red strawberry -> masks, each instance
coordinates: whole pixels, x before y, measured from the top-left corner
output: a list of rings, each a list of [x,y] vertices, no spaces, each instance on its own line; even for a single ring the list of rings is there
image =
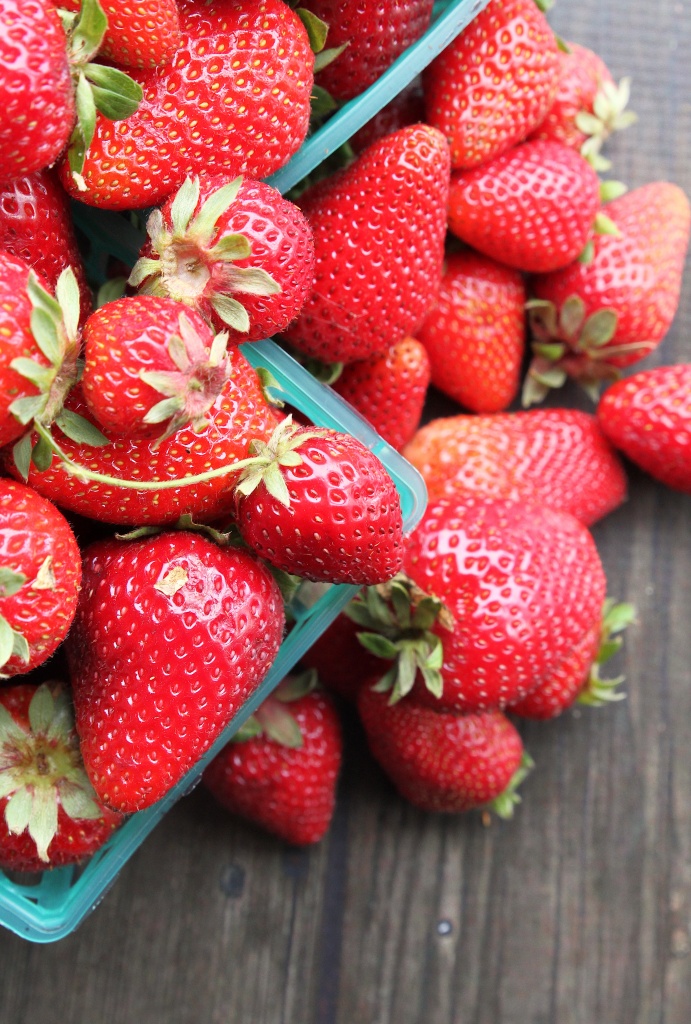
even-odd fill
[[[558,88],[553,102],[544,119],[529,135],[529,139],[552,139],[576,149],[599,169],[604,169],[609,165],[599,155],[602,144],[613,131],[623,129],[636,121],[636,115],[626,109],[630,91],[630,79],[623,79],[617,87],[608,68],[600,56],[590,49],[569,41],[567,50],[559,50],[560,75]]]
[[[335,790],[342,757],[342,741],[339,717],[327,694],[310,688],[303,676],[284,680],[203,772],[203,782],[218,801],[229,811],[253,822],[290,843],[302,845],[318,842],[329,828],[335,805]]]
[[[691,493],[691,363],[659,367],[639,372],[614,384],[605,391],[598,405],[597,416],[602,429],[612,443],[641,468],[666,485],[686,493]]]
[[[66,267],[71,267],[79,285],[80,305],[80,319],[84,320],[91,310],[92,300],[83,262],[78,246],[70,212],[69,199],[54,173],[48,170],[42,170],[18,179],[0,189],[0,247],[26,262],[47,282],[50,290],[53,294],[60,274]]]
[[[175,196],[149,218],[147,229],[150,237],[129,279],[143,293],[173,298],[197,310],[219,330],[227,328],[233,342],[254,341],[268,337],[287,327],[297,316],[312,287],[314,259],[311,230],[302,212],[268,184],[241,177],[232,181],[221,175],[202,180],[188,179]]]
[[[505,409],[515,397],[519,386],[525,339],[525,287],[520,273],[472,251],[448,252],[439,296],[416,334],[430,357],[433,385],[472,412],[491,413]]]
[[[0,478],[0,675],[9,676],[27,672],[46,661],[65,638],[75,614],[81,579],[81,558],[75,537],[68,523],[56,507],[23,484]]]
[[[439,287],[442,269],[449,173],[448,149],[440,132],[422,125],[401,130],[373,144],[348,167],[315,185],[300,197],[300,205],[313,228],[316,260],[314,288],[297,321],[283,335],[301,352],[327,362],[350,362],[386,351],[390,346],[416,330]]]
[[[559,715],[576,703],[593,706],[599,706],[622,699],[626,696],[617,690],[624,677],[609,680],[601,679],[599,672],[600,666],[621,648],[621,638],[614,635],[623,630],[633,620],[634,608],[627,604],[616,605],[608,599],[605,603],[602,618],[551,674],[521,700],[508,709],[521,717],[540,720],[550,719]]]
[[[327,42],[330,48],[344,47],[341,53],[316,75],[316,83],[327,91],[336,100],[344,102],[355,97],[376,81],[398,56],[424,34],[431,21],[433,0],[310,0],[308,10],[328,25]]]
[[[84,771],[70,701],[64,686],[56,681],[37,686],[26,683],[3,687],[0,692],[0,866],[5,870],[35,872],[84,860],[101,847],[122,822],[121,816],[98,802]]]
[[[67,650],[72,678],[76,719],[86,770],[102,802],[122,812],[136,811],[157,801],[199,760],[264,677],[274,659],[282,639],[284,616],[279,590],[269,572],[247,552],[219,546],[199,535],[179,530],[137,540],[105,540],[89,546],[84,553],[83,587]]]
[[[535,354],[524,392],[524,404],[541,399],[550,387],[559,387],[568,376],[574,377],[596,398],[600,382],[618,377],[620,369],[652,353],[666,333],[677,310],[691,223],[691,208],[684,192],[671,182],[652,182],[607,203],[603,209],[620,233],[594,236],[592,258],[586,262],[575,262],[550,274],[536,276],[532,282],[531,323],[535,340]]]
[[[419,425],[430,379],[430,362],[424,346],[413,337],[405,337],[382,354],[348,364],[333,385],[334,390],[350,403],[392,447],[399,450],[412,438]]]
[[[135,296],[107,303],[90,316],[84,327],[85,359],[82,387],[90,412],[104,429],[134,437],[169,436],[188,424],[195,430],[202,430],[208,423],[208,414],[223,389],[232,366],[226,352],[227,335],[217,336],[198,314],[172,299],[149,296]],[[169,423],[162,436],[163,422]]]
[[[431,498],[447,493],[469,492],[523,500],[569,512],[586,525],[590,525],[619,506],[626,495],[626,477],[619,459],[600,428],[595,417],[577,410],[565,409],[538,409],[533,411],[479,416],[461,415],[434,420],[420,429],[403,454],[423,475]]]
[[[128,67],[151,68],[169,63],[180,44],[181,39],[178,9],[176,0],[138,0],[133,4],[128,0],[108,0],[105,8],[108,20],[108,25],[99,51],[101,55],[114,63]],[[55,0],[57,6],[74,11],[79,11],[80,0]]]
[[[179,10],[183,42],[166,68],[132,72],[132,76],[145,94],[137,112],[114,125],[100,116],[80,174],[75,178],[65,160],[59,168],[64,185],[73,196],[91,205],[116,209],[144,207],[159,203],[179,187],[187,176],[204,171],[263,178],[284,165],[305,139],[309,121],[314,58],[306,31],[298,15],[280,0],[182,0]]]
[[[605,593],[605,577],[595,545],[587,529],[567,513],[513,501],[467,495],[462,500],[442,498],[430,503],[420,524],[406,540],[404,571],[425,594],[434,595],[447,607],[455,621],[451,630],[438,622],[431,626],[431,634],[440,637],[443,653],[441,693],[418,682],[414,689],[416,699],[440,709],[483,710],[515,703],[546,678],[600,620]]]
[[[246,469],[235,489],[237,525],[245,542],[267,561],[286,572],[311,580],[365,585],[386,581],[402,567],[402,514],[397,487],[378,458],[358,439],[331,429],[294,426],[289,418],[278,426],[268,443],[251,446],[257,464]]]
[[[544,15],[533,0],[492,0],[428,67],[423,76],[428,123],[441,130],[450,143],[452,168],[469,168],[487,162],[526,137],[547,113],[557,89],[560,68],[557,42]]]
[[[525,272],[542,273],[566,266],[582,252],[591,233],[600,204],[600,183],[594,170],[579,153],[557,142],[533,141],[516,146],[477,168],[452,173],[449,201],[449,226],[451,231],[469,245],[496,260]]]
[[[371,752],[404,798],[420,809],[430,812],[457,813],[489,805],[507,818],[516,800],[515,789],[533,762],[525,759],[521,737],[513,725],[499,710],[480,711],[463,714],[438,711],[416,705],[408,699],[391,705],[386,694],[377,692],[369,685],[364,685],[359,692],[358,708],[367,736]]]

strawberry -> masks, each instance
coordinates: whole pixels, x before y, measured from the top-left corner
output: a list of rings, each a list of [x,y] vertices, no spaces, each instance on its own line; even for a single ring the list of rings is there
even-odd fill
[[[448,252],[440,292],[417,333],[429,356],[433,383],[442,392],[474,413],[493,413],[505,409],[518,392],[524,347],[525,325],[525,287],[520,273],[478,253],[469,251]]]
[[[432,16],[433,0],[334,0],[310,0],[308,10],[328,25],[328,47],[343,50],[316,75],[315,82],[336,100],[344,102],[357,96],[378,79],[394,61],[427,30]]]
[[[60,166],[61,179],[70,194],[88,204],[117,210],[153,206],[168,197],[190,175],[205,171],[263,178],[284,165],[301,144],[308,130],[314,59],[307,33],[298,15],[280,0],[182,0],[179,6],[182,41],[170,64],[164,68],[132,71],[132,77],[141,87],[144,97],[137,111],[114,125],[103,117],[97,117],[94,136],[86,151],[84,165],[76,175],[64,159]]]
[[[599,667],[621,648],[622,638],[614,635],[620,633],[633,620],[634,612],[633,606],[606,600],[602,617],[550,675],[520,701],[508,708],[512,713],[522,717],[539,720],[549,719],[557,716],[576,703],[592,706],[601,706],[611,702],[623,699],[625,695],[617,690],[624,677],[609,680],[600,678]]]
[[[569,265],[584,249],[600,206],[600,183],[594,170],[579,153],[560,143],[548,141],[531,141],[518,145],[476,168],[454,172],[451,177],[449,204],[449,227],[452,233],[474,248],[496,260],[525,272],[544,273]]]
[[[328,690],[349,701],[354,701],[358,691],[364,680],[377,673],[381,667],[381,660],[367,650],[359,643],[357,633],[363,629],[362,625],[350,617],[351,602],[320,635],[300,660],[303,665],[316,671],[320,684]]]
[[[26,262],[46,283],[53,294],[60,274],[67,266],[72,268],[79,287],[80,307],[80,319],[84,320],[91,310],[92,299],[81,254],[78,247],[67,195],[52,171],[41,170],[17,179],[0,189],[0,248]]]
[[[470,168],[489,161],[525,138],[547,113],[558,87],[560,63],[557,43],[544,15],[533,0],[491,0],[465,29],[430,63],[423,76],[428,123],[442,131],[450,144],[452,168]]]
[[[407,336],[383,353],[346,365],[333,385],[334,390],[350,403],[392,447],[399,450],[412,438],[419,425],[430,379],[430,362],[425,347],[414,338]]]
[[[85,767],[100,801],[121,812],[140,810],[158,800],[201,758],[264,677],[276,655],[282,638],[284,615],[279,589],[267,569],[246,551],[220,547],[202,536],[185,531],[172,531],[139,540],[105,540],[92,544],[84,551],[83,586],[72,631],[66,646],[72,681],[76,719]]]
[[[121,816],[98,802],[84,770],[69,697],[63,684],[51,680],[39,686],[23,683],[3,687],[0,692],[0,866],[5,870],[32,872],[79,862],[87,858],[102,846],[123,821]]]
[[[145,294],[168,296],[197,310],[219,330],[227,328],[233,342],[253,341],[268,337],[287,327],[298,314],[312,287],[314,259],[311,231],[302,212],[268,184],[240,177],[232,181],[222,175],[203,179],[188,179],[175,196],[150,216],[146,227],[150,237],[129,279]]]
[[[342,757],[342,738],[339,718],[329,695],[314,689],[308,675],[285,678],[204,771],[202,780],[214,797],[229,811],[251,821],[292,844],[303,845],[318,842],[328,830],[334,810],[336,785]]]
[[[138,0],[134,5],[128,0],[107,0],[106,9],[108,24],[99,52],[104,57],[116,64],[128,67],[151,68],[170,63],[181,41],[180,24],[177,3],[173,0]],[[56,6],[76,12],[80,6],[80,0],[55,0]]]
[[[532,282],[533,300],[529,303],[535,355],[524,388],[524,405],[541,399],[551,387],[560,387],[569,376],[579,381],[596,401],[600,382],[617,378],[621,369],[650,354],[664,337],[677,310],[691,223],[691,207],[683,190],[673,183],[656,181],[636,189],[604,205],[603,209],[619,233],[595,235],[589,261],[572,263],[552,273],[536,275]]]
[[[439,620],[430,627],[431,634],[442,640],[441,687],[419,677],[413,691],[417,700],[438,708],[485,710],[515,703],[547,677],[600,619],[605,593],[605,577],[597,551],[588,531],[570,514],[520,502],[469,495],[461,499],[441,498],[431,502],[420,524],[406,540],[404,570],[425,595],[433,595],[446,606],[455,620],[451,628]],[[404,696],[414,680],[408,672],[406,686],[393,678],[394,696]]]
[[[235,490],[237,527],[246,543],[266,561],[284,571],[310,580],[369,585],[391,578],[402,566],[402,514],[397,487],[378,458],[357,438],[328,428],[315,429],[293,425],[290,416],[277,427],[268,443],[252,445],[255,464],[244,470]]]
[[[658,367],[639,372],[614,384],[605,391],[597,406],[597,418],[603,431],[612,443],[641,468],[667,486],[691,494],[691,363]]]
[[[316,263],[314,287],[297,320],[283,335],[299,351],[328,363],[356,361],[384,351],[416,330],[439,287],[442,269],[449,173],[448,148],[440,132],[422,125],[403,129],[376,142],[346,168],[310,187],[299,199],[314,233]]]
[[[83,394],[91,414],[105,430],[134,437],[170,436],[190,422],[194,430],[203,430],[208,423],[209,411],[222,391],[230,372],[230,361],[226,354],[227,335],[217,336],[198,314],[172,299],[149,296],[136,296],[113,301],[100,308],[89,317],[84,327],[85,365],[82,380]],[[161,424],[165,420],[169,423],[161,436]]]
[[[27,672],[46,661],[65,638],[75,614],[81,579],[81,558],[75,537],[67,521],[55,506],[21,483],[2,478],[0,482],[0,676],[10,676]]]
[[[447,493],[482,493],[492,496],[524,500],[569,512],[586,525],[590,525],[619,506],[626,496],[626,477],[620,461],[594,416],[573,409],[539,409],[526,412],[510,412],[478,416],[460,415],[434,420],[419,430],[402,454],[423,474],[431,499]]]
[[[580,151],[597,169],[606,169],[610,164],[599,155],[602,145],[612,132],[627,127],[637,120],[633,112],[625,110],[630,96],[630,79],[625,78],[617,85],[602,58],[589,48],[570,41],[559,53],[560,70],[559,85],[553,102],[544,119],[529,135],[528,139],[548,139],[560,142]]]
[[[358,708],[366,733],[371,752],[404,798],[417,807],[427,812],[458,813],[480,807],[491,807],[504,817],[510,817],[517,798],[515,790],[533,763],[524,755],[522,740],[514,725],[499,710],[479,711],[462,714],[421,707],[406,699],[390,705],[386,695],[365,684],[358,694]]]

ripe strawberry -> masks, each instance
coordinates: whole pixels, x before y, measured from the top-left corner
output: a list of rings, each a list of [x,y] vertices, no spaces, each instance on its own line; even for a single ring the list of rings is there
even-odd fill
[[[138,0],[134,5],[128,0],[109,0],[105,6],[108,24],[99,52],[104,57],[116,64],[128,67],[151,68],[169,63],[181,42],[180,24],[177,3],[173,0]],[[76,12],[80,6],[80,0],[55,0],[56,6]]]
[[[89,546],[84,553],[83,586],[75,620],[66,648],[71,672],[77,726],[85,767],[100,800],[122,813],[142,809],[162,797],[205,753],[266,674],[278,651],[285,623],[279,588],[266,568],[246,551],[220,547],[200,535],[179,530],[137,540],[105,540]]]
[[[171,63],[166,68],[132,72],[132,78],[141,85],[144,97],[136,113],[114,124],[98,116],[94,136],[87,150],[83,168],[75,178],[65,160],[59,168],[63,183],[71,194],[87,204],[114,209],[128,209],[154,205],[165,199],[190,175],[206,170],[262,178],[281,167],[300,146],[308,130],[314,58],[306,31],[298,15],[280,0],[184,0],[179,4],[182,41]]]
[[[491,0],[465,29],[431,62],[423,76],[428,123],[441,130],[450,143],[452,168],[469,168],[487,162],[523,139],[545,116],[553,100],[559,81],[559,51],[554,35],[544,15],[533,0]]]
[[[57,508],[25,485],[3,478],[0,482],[0,674],[5,677],[27,672],[46,661],[65,638],[74,617],[81,580],[81,558],[75,537],[68,523]]]
[[[3,687],[0,692],[0,867],[7,870],[35,872],[84,860],[101,847],[122,822],[121,816],[98,802],[84,771],[69,697],[64,686],[52,680],[39,686],[23,683]]]
[[[301,210],[269,185],[246,178],[229,179],[219,175],[200,179],[188,179],[175,196],[149,217],[147,229],[150,236],[129,279],[143,293],[173,298],[196,310],[218,329],[227,328],[233,342],[254,341],[268,337],[287,327],[297,316],[313,284],[314,257],[311,230]]]
[[[413,337],[405,337],[385,352],[347,365],[332,386],[334,390],[350,403],[392,447],[399,450],[412,438],[419,425],[430,379],[430,362],[425,347]]]
[[[202,430],[208,423],[208,413],[223,389],[231,367],[226,351],[227,334],[217,336],[198,314],[172,299],[136,295],[107,303],[90,316],[84,327],[85,361],[82,383],[84,397],[92,415],[105,430],[134,437],[169,436],[188,424],[195,430]],[[162,422],[168,423],[162,436]]]
[[[569,375],[579,381],[596,400],[600,382],[618,378],[620,369],[650,354],[665,335],[677,310],[691,223],[691,208],[684,192],[675,184],[658,181],[642,186],[606,204],[603,209],[620,233],[594,236],[592,258],[587,262],[575,262],[550,274],[538,275],[532,280],[531,324],[535,341],[535,356],[526,382],[524,405],[541,399],[551,387],[559,387]]]
[[[600,666],[621,648],[622,638],[614,635],[623,630],[633,620],[634,608],[626,603],[617,605],[609,599],[604,605],[602,617],[550,675],[520,701],[508,708],[512,713],[522,717],[539,720],[549,719],[557,716],[576,703],[593,706],[601,706],[611,702],[623,699],[625,695],[616,689],[624,678],[602,679],[599,674]]]
[[[598,405],[597,417],[603,431],[612,443],[641,468],[667,486],[691,494],[691,363],[658,367],[639,372],[614,384],[605,391]]]
[[[336,784],[342,758],[342,738],[339,718],[328,695],[313,688],[307,676],[286,678],[207,767],[202,776],[203,782],[218,801],[229,811],[251,821],[288,842],[299,845],[316,843],[323,837],[330,824],[334,809]]]
[[[600,184],[596,172],[579,153],[557,142],[531,141],[516,146],[477,168],[454,172],[451,177],[449,204],[449,227],[452,233],[474,248],[496,260],[525,272],[544,273],[569,265],[584,249],[600,206]]]
[[[386,694],[377,692],[369,685],[363,685],[358,696],[358,708],[372,753],[403,797],[418,808],[430,812],[457,813],[488,805],[505,817],[510,817],[516,798],[515,789],[533,763],[525,758],[521,737],[513,724],[498,710],[472,712],[464,714],[438,711],[413,704],[409,699],[390,705]]]
[[[245,542],[266,561],[286,572],[311,580],[365,585],[383,582],[400,570],[402,559],[402,514],[397,487],[378,458],[359,440],[337,430],[296,427],[289,418],[279,425],[266,445],[258,444],[251,446],[257,463],[245,470],[235,489],[237,526]]]
[[[344,0],[310,0],[309,10],[328,25],[327,41],[330,48],[344,47],[341,53],[317,74],[315,81],[335,99],[344,102],[357,96],[378,79],[396,59],[427,30],[432,16],[433,0]]]
[[[81,254],[78,247],[67,195],[53,172],[45,169],[17,179],[0,189],[0,248],[26,262],[47,282],[50,292],[54,293],[60,273],[68,267],[72,269],[79,286],[80,308],[80,319],[84,320],[91,310],[92,299]]]
[[[53,431],[52,441],[73,464],[85,468],[81,474],[65,467],[59,456],[47,451],[47,465],[30,465],[27,458],[18,469],[9,451],[4,452],[6,469],[16,475],[23,471],[31,486],[63,508],[96,520],[124,525],[164,524],[176,522],[181,515],[191,515],[202,521],[211,521],[231,511],[233,502],[228,465],[248,457],[250,440],[270,437],[275,425],[275,418],[266,400],[257,374],[238,350],[229,351],[229,378],[208,413],[208,425],[198,433],[187,427],[159,442],[112,433],[104,446],[72,440],[60,430]],[[88,410],[78,386],[70,394],[65,411],[88,418]],[[196,482],[184,483],[191,476]]]
[[[326,362],[352,362],[384,351],[417,328],[439,287],[442,269],[449,173],[448,148],[441,134],[425,125],[403,129],[376,142],[346,168],[313,186],[300,197],[300,205],[313,228],[316,260],[314,288],[296,322],[283,335],[300,351]]]
[[[626,496],[626,477],[620,461],[594,416],[573,409],[538,409],[527,412],[511,412],[480,416],[461,415],[437,419],[420,429],[402,454],[423,474],[431,499],[447,493],[469,492],[522,500],[569,512],[586,525],[590,525],[619,506]]]
[[[600,56],[590,49],[569,41],[568,49],[559,51],[560,74],[558,88],[553,102],[544,119],[529,135],[529,139],[548,139],[560,142],[578,150],[598,169],[606,169],[610,164],[599,155],[603,143],[613,131],[620,130],[635,122],[636,114],[625,110],[630,95],[630,79],[626,78],[616,85],[608,68]]]
[[[419,677],[413,689],[416,699],[438,709],[485,710],[515,703],[548,676],[600,619],[605,593],[605,577],[597,551],[588,530],[569,514],[521,502],[468,495],[461,499],[441,498],[431,502],[420,524],[406,540],[404,570],[420,590],[441,600],[455,620],[451,630],[437,621],[429,631],[440,638],[443,650],[442,688],[429,689]]]
[[[429,356],[433,383],[439,390],[474,413],[493,413],[505,409],[512,401],[518,391],[525,341],[525,287],[520,273],[489,258],[469,250],[460,252],[448,252],[440,292],[417,333]]]

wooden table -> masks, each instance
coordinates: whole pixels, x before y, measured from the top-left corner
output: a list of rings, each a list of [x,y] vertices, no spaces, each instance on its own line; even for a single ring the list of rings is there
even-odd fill
[[[448,818],[419,814],[398,799],[367,753],[355,721],[346,721],[348,750],[336,815],[329,837],[313,851],[294,851],[225,816],[200,789],[178,805],[129,862],[108,896],[76,933],[54,945],[36,946],[0,931],[0,1021],[4,1024],[522,1024],[689,1024],[691,1011],[691,501],[632,471],[629,503],[594,529],[613,595],[636,603],[639,617],[614,668],[627,674],[628,699],[605,710],[587,710],[522,730],[537,767],[523,787],[523,803],[512,822],[483,826],[478,815]],[[685,0],[659,0],[657,4],[608,0],[561,0],[549,18],[563,36],[597,48],[616,76],[633,75],[632,105],[641,120],[609,145],[614,175],[634,186],[665,177],[691,191],[691,19]],[[673,328],[651,363],[691,360],[691,275]]]

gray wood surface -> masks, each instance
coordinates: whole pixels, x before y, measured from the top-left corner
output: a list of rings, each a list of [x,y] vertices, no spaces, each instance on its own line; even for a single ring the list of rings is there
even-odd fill
[[[174,809],[130,861],[100,906],[74,934],[54,945],[37,946],[0,929],[0,1021],[4,1024],[532,1024],[689,1024],[691,1014],[691,501],[632,471],[629,502],[593,531],[608,574],[610,594],[636,603],[639,618],[615,667],[627,675],[628,699],[604,711],[586,711],[522,730],[537,767],[523,787],[523,803],[512,822],[483,827],[477,815],[447,818],[418,814],[397,798],[370,758],[354,721],[346,722],[348,750],[335,822],[327,840],[310,852],[294,851],[223,815],[199,789]],[[633,75],[633,106],[641,120],[608,147],[616,175],[632,187],[660,177],[676,181],[691,195],[691,25],[687,1],[560,0],[549,18],[563,36],[598,49],[616,76]],[[691,280],[687,277],[676,323],[650,364],[691,360]]]

